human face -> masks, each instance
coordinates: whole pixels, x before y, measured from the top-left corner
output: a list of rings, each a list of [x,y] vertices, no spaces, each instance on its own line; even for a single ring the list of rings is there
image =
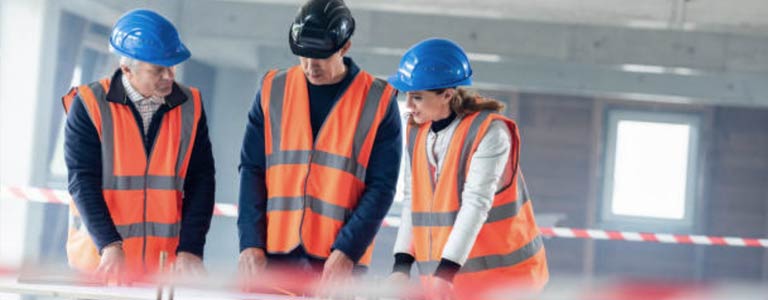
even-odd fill
[[[135,90],[145,97],[151,97],[162,98],[170,95],[175,76],[175,66],[167,67],[142,62],[138,62],[132,69],[127,66],[121,66],[123,72]]]
[[[311,84],[316,85],[328,85],[335,84],[342,81],[347,72],[347,68],[343,61],[343,58],[350,48],[351,42],[347,42],[347,44],[338,51],[329,57],[324,59],[319,59],[303,57],[299,57],[301,67],[306,77]]]
[[[414,121],[418,124],[439,120],[449,117],[451,112],[450,105],[450,101],[455,92],[455,89],[445,89],[441,94],[431,91],[414,91],[406,93],[406,106],[410,113]]]

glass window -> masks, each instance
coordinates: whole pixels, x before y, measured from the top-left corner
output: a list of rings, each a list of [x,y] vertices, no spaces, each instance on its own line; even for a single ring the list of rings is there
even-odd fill
[[[605,220],[669,222],[682,225],[689,224],[692,217],[696,162],[699,120],[697,116],[682,114],[655,113],[632,111],[610,111],[608,117],[608,128],[605,171],[603,216]]]

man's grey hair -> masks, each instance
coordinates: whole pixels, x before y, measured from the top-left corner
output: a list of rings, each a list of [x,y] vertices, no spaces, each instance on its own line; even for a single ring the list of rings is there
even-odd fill
[[[134,59],[126,56],[120,56],[120,65],[128,67],[131,71],[134,71],[137,66],[138,66],[139,60]]]

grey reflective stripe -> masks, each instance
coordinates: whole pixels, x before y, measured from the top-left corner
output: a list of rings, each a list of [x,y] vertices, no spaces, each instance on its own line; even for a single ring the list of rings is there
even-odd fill
[[[309,206],[312,211],[319,214],[342,222],[346,221],[349,215],[351,215],[351,211],[343,207],[333,204],[327,202],[317,198],[307,196]]]
[[[468,273],[484,271],[516,265],[536,255],[543,247],[543,241],[541,236],[539,235],[526,245],[508,254],[498,255],[490,255],[477,257],[468,259],[463,265],[458,273]],[[424,276],[433,274],[440,262],[436,261],[423,261],[417,263],[420,275]]]
[[[458,213],[456,210],[452,212],[434,213],[422,213],[412,212],[412,226],[453,226]]]
[[[110,190],[144,190],[146,181],[146,188],[150,189],[173,190],[183,191],[184,180],[176,176],[161,176],[157,175],[139,176],[115,176],[114,165],[115,160],[114,153],[115,146],[114,135],[114,122],[111,109],[105,97],[105,91],[99,82],[88,85],[92,90],[101,114],[102,142],[102,188]],[[185,156],[191,142],[191,133],[194,126],[194,101],[186,101],[182,106],[182,124],[180,152],[176,164],[176,173],[178,174],[181,168]],[[191,93],[187,95],[191,97]]]
[[[279,147],[280,139],[280,128],[282,116],[282,107],[285,85],[285,73],[281,71],[273,80],[269,109],[273,149],[272,154],[267,157],[267,166],[270,167],[283,164],[306,164],[310,162],[310,153],[312,158],[311,163],[333,168],[352,174],[361,181],[365,182],[366,168],[357,161],[362,146],[373,124],[378,107],[381,102],[381,98],[387,83],[378,79],[374,80],[365,100],[358,125],[355,131],[351,157],[345,157],[337,154],[316,150],[314,152],[302,150],[281,151]]]
[[[351,211],[343,207],[329,203],[320,199],[308,196],[307,195],[308,206],[313,212],[340,221],[345,221],[351,213]],[[304,209],[304,203],[303,198],[299,196],[300,197],[277,197],[269,198],[267,202],[267,211],[300,211]]]
[[[385,81],[378,79],[374,79],[368,91],[359,120],[358,120],[353,139],[351,157],[346,157],[331,153],[320,151],[316,151],[312,160],[313,163],[341,170],[348,173],[352,174],[361,181],[365,182],[367,172],[365,167],[357,162],[360,155],[361,149],[372,127],[379,106],[381,102],[381,98],[387,85]]]
[[[312,161],[313,163],[341,170],[351,174],[354,174],[360,181],[364,182],[365,180],[366,168],[360,164],[354,159],[345,157],[331,153],[326,152],[322,151],[316,150]]]
[[[413,170],[413,166],[412,163],[414,160],[413,156],[415,145],[417,139],[419,128],[415,126],[409,125],[408,125],[410,129],[408,131],[408,145],[407,143],[409,157],[411,165],[411,170]]]
[[[461,202],[465,179],[467,162],[471,159],[469,156],[473,145],[477,138],[477,135],[481,125],[486,121],[491,112],[487,110],[483,110],[476,116],[472,122],[467,133],[464,143],[462,147],[460,159],[459,158],[457,188],[459,203],[460,204]]]
[[[298,211],[302,210],[304,206],[304,202],[303,197],[273,197],[267,199],[267,211]]]
[[[353,174],[362,181],[364,181],[366,168],[352,159],[331,153],[318,150],[315,150],[312,159],[312,163],[341,170]],[[310,155],[313,151],[301,150],[293,150],[291,151],[282,151],[271,154],[266,159],[268,167],[273,167],[278,165],[291,164],[308,164],[310,161]]]
[[[170,238],[178,237],[180,230],[180,223],[173,223],[169,224],[165,223],[146,222],[147,236]],[[118,232],[123,239],[130,238],[144,237],[143,232],[145,223],[141,222],[115,226]],[[81,217],[70,214],[70,227],[79,230],[83,230],[87,231],[87,227],[83,226],[83,223]]]
[[[409,163],[411,167],[411,176],[413,177],[415,166],[414,161],[416,161],[414,157],[415,145],[418,141],[419,127],[411,125],[407,125],[410,126],[410,130],[408,130],[408,143],[407,147],[408,147],[409,160],[411,160],[406,163]],[[431,185],[431,188],[434,192],[435,186],[435,182],[433,178],[432,179],[432,174],[427,174],[429,181]],[[425,155],[427,150],[425,148]]]
[[[112,185],[103,185],[103,189],[118,190],[141,190],[145,188],[144,181],[146,177],[146,188],[150,189],[167,190],[173,190],[182,191],[184,182],[183,179],[172,176],[165,176],[149,175],[147,176],[112,176]]]
[[[308,164],[309,162],[311,151],[305,150],[292,150],[290,151],[284,151],[274,152],[266,157],[266,161],[267,167],[270,167],[278,165],[291,164]]]
[[[114,175],[114,148],[115,144],[114,139],[114,128],[112,112],[106,99],[106,92],[98,81],[89,85],[93,93],[101,114],[101,131],[102,169],[102,184],[104,189],[117,189],[117,179]]]
[[[180,145],[176,163],[175,173],[181,183],[182,188],[184,179],[180,175],[183,168],[186,156],[192,142],[192,133],[194,129],[195,119],[195,102],[194,95],[191,90],[187,87],[180,85],[178,85],[187,97],[187,101],[181,104],[181,120],[182,124],[180,135]]]
[[[523,203],[519,199],[512,202],[507,203],[499,206],[493,207],[489,212],[485,223],[491,223],[513,217],[517,215]]]
[[[511,253],[503,255],[491,255],[472,258],[467,260],[460,270],[459,273],[467,273],[483,271],[492,269],[512,266],[520,263],[536,255],[543,247],[543,241],[541,236],[539,235],[526,245],[519,249]]]
[[[523,201],[520,206],[526,202],[530,201],[531,199],[528,188],[523,175],[522,168],[518,166],[518,188],[522,187],[522,196]],[[518,201],[522,198],[518,197]]]
[[[273,77],[269,102],[269,113],[272,144],[272,153],[276,153],[280,151],[280,146],[281,138],[280,134],[282,126],[282,119],[283,101],[287,75],[285,71],[280,71]]]
[[[453,226],[454,223],[458,214],[458,211],[453,211],[449,212],[432,213],[422,212],[412,212],[412,226]],[[525,202],[514,201],[514,202],[507,203],[499,206],[493,207],[489,210],[487,219],[486,219],[485,223],[490,223],[503,220],[508,218],[515,217],[518,213],[521,207]]]
[[[180,223],[173,223],[169,224],[165,223],[147,222],[140,222],[124,225],[117,225],[116,229],[123,239],[132,238],[154,237],[171,238],[179,237],[180,227]],[[146,236],[144,233],[144,228],[146,228]]]
[[[355,171],[350,173],[356,174],[356,175],[361,181],[365,182],[365,168],[362,166],[357,166],[358,159],[364,143],[373,125],[377,111],[381,102],[381,98],[388,83],[375,77],[364,101],[363,108],[355,130],[352,147],[351,162],[355,165],[349,167]]]

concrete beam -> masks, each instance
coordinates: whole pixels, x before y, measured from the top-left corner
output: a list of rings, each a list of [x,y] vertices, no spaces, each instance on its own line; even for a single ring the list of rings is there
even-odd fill
[[[699,69],[719,71],[730,70],[768,71],[768,35],[743,35],[731,33],[717,33],[675,29],[650,29],[580,24],[572,24],[493,18],[431,15],[427,14],[360,9],[353,12],[358,22],[354,42],[357,46],[403,49],[424,38],[438,36],[454,39],[471,52],[526,58],[541,58],[568,62],[602,64],[638,64]],[[280,45],[285,43],[289,24],[298,7],[293,4],[271,3],[211,2],[187,1],[184,6],[182,19],[183,29],[186,35],[198,37],[223,37],[253,41],[263,45]]]
[[[696,31],[680,29],[650,29],[579,24],[567,24],[503,18],[472,17],[454,15],[444,16],[388,10],[369,3],[353,10],[358,23],[353,42],[352,55],[363,65],[377,74],[388,74],[393,71],[401,54],[412,44],[424,38],[438,36],[453,38],[473,54],[478,84],[499,89],[616,97],[644,100],[744,106],[768,106],[768,88],[763,87],[768,75],[768,36]],[[287,48],[288,27],[299,4],[295,1],[177,1],[156,8],[170,11],[178,4],[178,26],[183,37],[197,59],[221,66],[249,69],[260,72],[272,67],[282,67],[294,64],[296,60]],[[123,2],[111,0],[102,4],[102,10],[118,11],[128,9]],[[74,3],[91,3],[87,0],[65,0]]]
[[[493,89],[591,96],[644,101],[734,106],[768,107],[768,88],[765,84],[768,80],[768,73],[733,72],[729,71],[688,74],[684,72],[659,73],[655,69],[648,70],[602,66],[590,64],[540,60],[502,58],[498,60],[476,60],[472,62],[478,87]],[[361,67],[378,76],[384,77],[395,72],[400,57],[399,53],[381,54],[375,49],[353,46],[350,54]],[[298,62],[287,47],[260,46],[258,50],[259,71],[263,71],[273,68],[285,68]]]

